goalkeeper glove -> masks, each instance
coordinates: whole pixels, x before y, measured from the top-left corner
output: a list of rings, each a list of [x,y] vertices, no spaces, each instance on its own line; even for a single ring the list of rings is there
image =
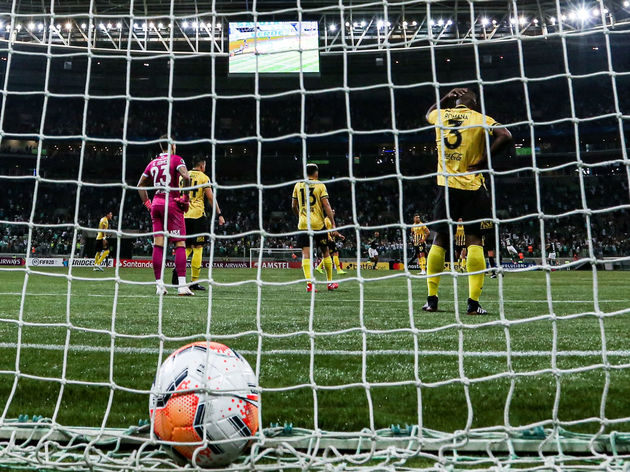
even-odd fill
[[[188,194],[183,195],[174,199],[178,206],[184,213],[188,211],[190,204]]]
[[[147,200],[143,202],[144,206],[146,207],[149,212],[151,212],[151,209],[152,203],[150,199],[147,199]]]

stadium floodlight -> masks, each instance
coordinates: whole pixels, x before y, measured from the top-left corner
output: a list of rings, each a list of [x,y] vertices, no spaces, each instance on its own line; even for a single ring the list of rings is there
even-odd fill
[[[484,16],[481,20],[481,25],[485,27],[486,26],[489,24],[489,19],[485,17]]]
[[[523,16],[522,15],[519,19],[519,23],[522,27],[523,26],[527,23],[527,18]]]
[[[408,22],[407,21],[403,21],[402,23],[402,27],[405,28],[407,28],[408,24]]]
[[[333,32],[336,31],[337,27],[335,24],[330,24],[329,27],[329,31]]]
[[[198,23],[197,21],[193,21],[192,24],[193,29],[197,30],[198,28]]]
[[[189,26],[189,25],[188,21],[184,20],[181,24],[181,25],[183,29],[187,29]]]
[[[413,20],[415,21],[412,21],[411,26],[415,27],[416,25],[417,27],[417,21]]]
[[[113,26],[112,23],[107,23],[107,26],[106,24],[108,31],[110,28],[111,30]]]
[[[431,18],[428,22],[429,26],[431,26],[431,27],[435,25],[435,21],[432,19]]]
[[[81,25],[81,29],[85,30],[87,27],[86,23],[82,23]]]
[[[365,27],[367,24],[365,20],[362,20],[360,23],[361,27]]]
[[[387,27],[390,27],[391,25],[390,21],[386,21],[385,23]]]
[[[449,19],[446,23],[446,26],[451,26],[453,24],[452,20]]]
[[[61,29],[61,24],[57,24],[56,27],[56,28],[59,32]]]
[[[149,25],[150,28],[154,28],[155,26],[154,22],[150,22]]]
[[[377,23],[377,28],[379,29],[383,28],[384,24],[385,23],[381,20],[378,20]]]
[[[72,24],[71,22],[67,22],[65,25],[65,28],[67,31],[71,31],[72,29]]]
[[[106,25],[104,23],[100,23],[99,26],[100,29],[102,30],[106,30]]]
[[[571,11],[568,16],[569,20],[575,20],[577,17],[577,13],[575,11]]]
[[[538,25],[539,21],[537,18],[535,18],[532,20],[535,25]]]
[[[600,10],[598,8],[594,8],[591,13],[594,17],[598,17],[600,14]]]
[[[623,6],[626,8],[630,7],[630,1],[626,0],[623,2]]]
[[[39,23],[37,26],[38,31],[42,32],[44,28],[44,24],[43,23]]]
[[[350,26],[350,23],[349,22],[345,22],[345,26],[348,27]]]
[[[353,26],[354,28],[358,28],[359,27],[359,23],[357,22],[353,22]]]
[[[550,21],[551,25],[555,25],[556,23],[556,18],[552,16],[551,18],[550,16]]]
[[[517,19],[512,17],[511,17],[509,21],[511,22],[509,23],[513,25],[517,23]]]
[[[582,7],[577,10],[577,15],[578,19],[582,21],[586,21],[589,17],[590,16],[588,10],[587,12],[586,8]]]
[[[437,23],[438,26],[442,27],[444,24],[444,20],[440,18]]]
[[[161,23],[158,23],[158,29],[163,29],[164,27],[163,23],[159,22]]]
[[[27,28],[30,32],[31,31],[35,28],[35,23],[33,22],[29,22],[27,26]]]
[[[122,22],[117,22],[116,24],[116,28],[119,29],[123,28],[122,27]]]

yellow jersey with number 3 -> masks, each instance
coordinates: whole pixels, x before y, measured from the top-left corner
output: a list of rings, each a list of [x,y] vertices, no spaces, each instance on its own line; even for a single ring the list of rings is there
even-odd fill
[[[299,214],[298,230],[308,230],[307,215],[307,206],[306,197],[308,194],[310,210],[310,224],[312,230],[319,230],[323,229],[325,225],[324,221],[325,217],[322,203],[322,199],[328,198],[326,186],[322,183],[316,180],[309,180],[308,183],[302,182],[295,183],[292,198],[298,200]]]
[[[488,126],[497,126],[498,124],[493,118],[481,114],[462,105],[453,108],[441,109],[439,118],[437,109],[430,112],[428,118],[429,123],[435,125],[439,174],[445,172],[450,174],[467,172],[469,167],[480,163],[484,154],[486,144],[484,124]],[[452,176],[437,175],[437,184],[443,187],[447,185],[451,188],[467,190],[477,190],[485,183],[482,174],[468,174],[470,175]],[[441,126],[446,130],[443,137]],[[444,156],[442,152],[442,145],[444,145]],[[494,134],[490,128],[489,135]],[[459,129],[470,125],[470,128]],[[446,165],[446,171],[443,166],[444,161]]]
[[[189,197],[190,205],[188,210],[185,214],[184,217],[188,219],[196,219],[205,216],[205,207],[204,203],[205,197],[205,187],[210,186],[210,179],[205,173],[196,170],[189,171],[191,186],[195,186],[202,185],[202,187],[189,191]],[[181,177],[180,179],[180,186],[181,184]]]

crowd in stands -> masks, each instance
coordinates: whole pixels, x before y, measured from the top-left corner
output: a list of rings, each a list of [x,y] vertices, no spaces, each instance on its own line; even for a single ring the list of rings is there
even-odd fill
[[[540,208],[537,203],[535,181],[532,177],[495,179],[496,217],[504,222],[499,225],[500,246],[508,239],[527,257],[540,257],[542,245],[554,247],[559,257],[584,257],[589,255],[589,230],[595,256],[617,256],[630,253],[630,218],[627,177],[621,176],[585,176],[583,203],[580,180],[575,176],[540,177]],[[123,201],[121,187],[83,187],[78,200],[79,206],[76,213],[77,185],[40,183],[36,193],[32,179],[28,184],[14,182],[4,185],[7,197],[0,204],[0,220],[4,221],[0,238],[0,252],[26,254],[29,231],[28,223],[32,213],[31,253],[38,255],[69,255],[75,238],[76,255],[83,255],[88,238],[94,238],[99,219],[110,210],[115,214],[111,227],[133,238],[133,253],[138,256],[149,255],[151,251],[151,236],[146,234],[151,231],[150,216],[141,204],[135,190],[127,190]],[[404,241],[400,223],[411,224],[415,212],[419,212],[426,223],[431,221],[434,186],[430,181],[404,182],[401,208],[399,186],[395,178],[355,183],[356,199],[353,206],[350,183],[346,180],[331,181],[328,186],[339,227],[350,226],[341,232],[347,237],[341,255],[345,257],[356,257],[357,227],[362,256],[366,253],[368,245],[375,239],[382,257],[402,260]],[[270,233],[263,246],[273,248],[291,248],[295,246],[295,237],[280,234],[295,231],[296,221],[291,211],[291,184],[281,188],[265,189],[262,193],[262,216],[259,212],[259,191],[255,188],[219,189],[216,193],[227,221],[224,226],[215,225],[215,257],[249,257],[249,248],[260,247],[260,230]],[[74,231],[75,213],[78,225],[76,236]],[[543,217],[542,239],[540,213]]]

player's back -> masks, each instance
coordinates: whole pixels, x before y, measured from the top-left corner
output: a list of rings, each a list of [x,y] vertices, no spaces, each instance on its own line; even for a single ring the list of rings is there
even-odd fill
[[[295,184],[293,192],[293,198],[298,199],[299,215],[298,229],[303,230],[308,229],[307,206],[310,208],[310,221],[311,229],[316,230],[321,230],[325,225],[324,219],[325,219],[322,201],[323,198],[328,198],[327,190],[324,184],[316,180],[309,180],[308,183],[304,182],[299,182]],[[309,199],[308,204],[306,198],[307,194]]]
[[[167,186],[172,186],[170,193],[171,198],[179,197],[179,192],[177,183],[178,179],[179,168],[185,167],[184,160],[179,155],[165,153],[161,153],[148,164],[143,174],[144,176],[153,179],[153,187],[158,187],[154,198],[164,198]]]
[[[496,126],[497,122],[493,118],[481,114],[463,105],[452,108],[441,109],[438,116],[438,110],[433,110],[429,115],[428,119],[430,123],[436,125],[436,139],[438,162],[438,172],[443,172],[443,161],[446,161],[446,173],[460,173],[467,172],[469,167],[481,163],[484,154],[486,129],[482,126]],[[479,173],[459,176],[448,177],[448,187],[469,190],[477,190],[483,183],[483,179]],[[437,175],[438,185],[447,186],[447,179],[442,175]],[[492,130],[487,131],[492,135]],[[443,128],[445,132],[443,137]]]
[[[109,222],[108,218],[105,216],[101,218],[101,219],[98,226],[99,230],[105,230],[109,229]],[[99,231],[97,235],[97,240],[103,239],[107,238],[105,232],[101,231]]]
[[[205,195],[205,187],[209,184],[210,180],[208,176],[203,172],[196,170],[191,170],[189,173],[192,188],[201,185],[203,186],[189,192],[189,198],[190,204],[189,209],[185,215],[186,218],[199,218],[205,215],[205,207],[204,203]]]

